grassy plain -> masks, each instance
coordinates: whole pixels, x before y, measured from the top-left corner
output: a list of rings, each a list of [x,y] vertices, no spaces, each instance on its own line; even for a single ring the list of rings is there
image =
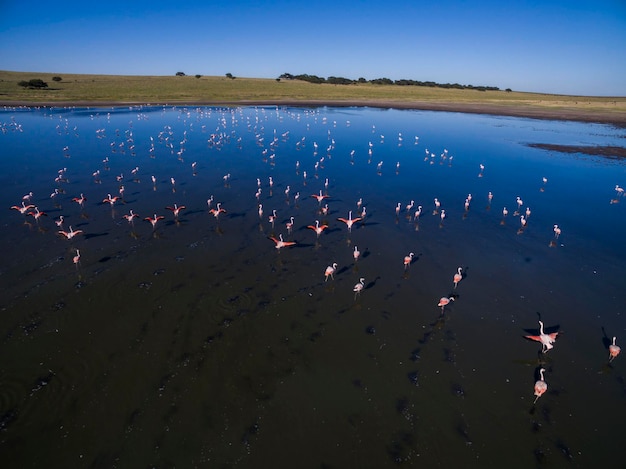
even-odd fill
[[[626,124],[626,97],[600,97],[557,95],[521,92],[464,90],[414,86],[361,84],[347,85],[313,84],[304,81],[249,78],[230,79],[225,76],[124,76],[0,71],[0,105],[50,105],[201,104],[230,105],[264,104],[323,105],[360,105],[422,109],[428,109],[552,118],[559,116],[568,119],[611,122]],[[48,83],[49,89],[28,89],[17,85],[19,81],[40,78]],[[62,76],[62,81],[52,81],[53,76]]]

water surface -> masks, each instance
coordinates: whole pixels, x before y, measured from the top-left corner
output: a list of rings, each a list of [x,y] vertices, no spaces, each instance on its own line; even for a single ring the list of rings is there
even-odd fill
[[[626,338],[624,318],[626,201],[613,188],[626,184],[624,161],[531,148],[529,143],[624,146],[624,130],[602,125],[448,113],[351,108],[155,108],[7,109],[0,113],[2,156],[0,163],[3,239],[0,371],[0,443],[6,467],[257,467],[270,461],[277,467],[387,467],[404,464],[493,466],[503,461],[545,467],[615,463],[625,456],[619,424],[626,416],[623,356],[608,364],[608,341],[616,335],[618,345]],[[542,355],[540,344],[523,338],[538,331],[538,320],[559,334],[554,349]],[[32,191],[30,202],[48,215],[38,218],[8,209]],[[543,366],[549,390],[534,404],[533,386]],[[365,206],[366,216],[349,230],[338,218],[358,217]],[[276,250],[270,236],[297,244]],[[83,232],[68,240],[58,232],[70,227]],[[465,276],[455,290],[452,279],[459,266]],[[325,281],[324,270],[336,261],[335,277]],[[328,224],[319,238],[307,225]],[[208,211],[219,203],[227,211],[216,217]],[[363,277],[365,289],[356,296],[352,287]],[[439,298],[456,297],[441,313]],[[132,209],[139,216],[131,224],[122,217]],[[185,206],[176,219],[166,206]],[[144,217],[164,215],[154,228]],[[414,252],[413,262],[405,269],[403,257]],[[87,198],[82,207],[72,200],[82,194]],[[563,230],[558,240],[552,228],[556,223]],[[120,195],[113,205],[102,200]],[[320,203],[311,195],[329,195]]]

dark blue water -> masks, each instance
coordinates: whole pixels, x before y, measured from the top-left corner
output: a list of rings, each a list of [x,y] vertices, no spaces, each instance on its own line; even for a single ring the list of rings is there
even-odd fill
[[[626,201],[613,188],[626,185],[626,165],[621,160],[535,149],[528,144],[624,146],[625,130],[602,125],[443,113],[352,108],[143,108],[95,109],[6,109],[0,113],[0,198],[4,207],[0,347],[0,447],[5,467],[261,467],[388,467],[398,465],[494,467],[504,461],[519,461],[519,466],[561,467],[621,462],[626,454],[619,425],[626,418],[624,356],[608,363],[609,339],[626,340],[624,313]],[[559,335],[553,349],[542,355],[541,344],[523,338],[537,332],[539,319]],[[47,214],[38,218],[9,209],[32,191],[29,203]],[[549,390],[534,403],[533,387],[543,366]],[[363,206],[367,216],[349,230],[337,217],[359,216]],[[277,251],[270,237],[297,242]],[[452,278],[459,266],[465,275],[455,290]],[[325,281],[324,270],[336,261],[335,277]],[[456,298],[442,311],[437,305],[441,296]],[[307,225],[328,224],[319,238]],[[216,217],[208,211],[219,203],[227,211]],[[364,290],[356,296],[352,288],[364,277]],[[130,223],[123,218],[131,209],[140,216]],[[184,206],[177,219],[166,206]],[[69,240],[58,231],[82,230]],[[153,227],[144,217],[165,216]],[[403,257],[414,252],[413,262],[405,269]],[[82,207],[72,200],[82,193],[87,199]],[[108,195],[121,197],[113,205],[103,201]],[[563,232],[557,240],[552,227],[557,223]],[[531,209],[524,228],[519,218]],[[319,204],[312,194],[329,195]],[[362,257],[353,261],[355,245]],[[294,217],[292,232],[285,226]]]

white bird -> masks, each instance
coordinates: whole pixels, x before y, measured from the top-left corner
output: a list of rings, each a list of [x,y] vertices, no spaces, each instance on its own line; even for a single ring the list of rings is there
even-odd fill
[[[360,293],[364,288],[364,278],[360,278],[359,282],[353,287],[353,291],[355,292],[355,300],[360,294]]]
[[[542,343],[542,353],[545,353],[554,347],[553,343],[554,344],[558,335],[558,332],[547,334],[544,333],[544,325],[542,321],[538,321],[540,326],[539,335],[528,335],[524,337]]]
[[[406,256],[405,256],[403,261],[405,270],[409,267],[413,259],[415,253],[411,252]]]
[[[458,284],[462,279],[462,267],[458,267],[457,271],[458,272],[454,274],[453,278],[454,288],[456,289]]]
[[[609,362],[610,362],[614,359],[620,354],[621,350],[621,348],[617,345],[616,344],[616,337],[613,337],[611,346],[610,344],[609,347]]]
[[[333,263],[332,265],[328,266],[327,267],[325,271],[325,280],[326,282],[330,276],[334,281],[334,274],[336,271],[337,267],[337,263]]]
[[[440,298],[439,302],[437,306],[441,307],[442,313],[443,314],[445,306],[449,304],[450,302],[455,300],[455,297],[453,296],[449,296],[451,297],[444,297]]]
[[[536,381],[535,385],[534,386],[534,392],[535,398],[534,403],[536,403],[539,397],[540,397],[546,392],[548,387],[544,380],[544,374],[545,369],[541,368],[539,372],[540,374],[540,379]]]
[[[358,249],[359,248],[355,245],[353,253],[353,257],[355,262],[359,259],[361,253],[360,252]]]

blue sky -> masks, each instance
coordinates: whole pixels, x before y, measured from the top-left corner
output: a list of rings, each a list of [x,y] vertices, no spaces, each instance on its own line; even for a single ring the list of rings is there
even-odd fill
[[[626,0],[503,1],[395,0],[318,1],[276,0],[261,2],[238,0],[168,2],[158,0],[82,2],[70,0],[27,7],[14,0],[0,0],[0,69],[16,71],[144,75],[172,75],[181,70],[187,74],[222,75],[229,73],[241,77],[275,78],[284,73],[375,79],[380,77],[491,86],[516,90],[568,94],[626,96]]]

